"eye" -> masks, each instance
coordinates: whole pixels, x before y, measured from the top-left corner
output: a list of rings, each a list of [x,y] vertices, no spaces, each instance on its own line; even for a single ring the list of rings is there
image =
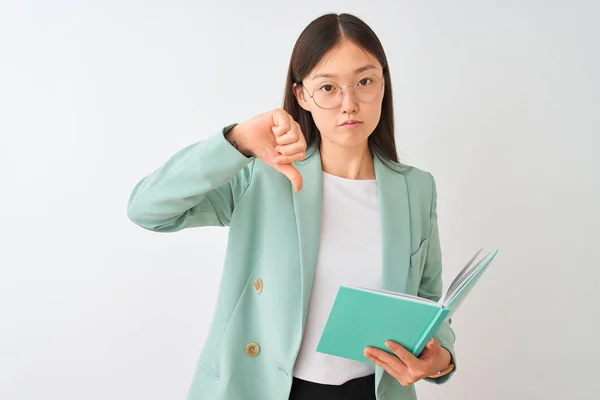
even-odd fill
[[[368,85],[371,81],[371,79],[369,78],[365,78],[361,79],[358,83],[358,86],[361,86],[361,83],[363,83],[362,86],[364,86]]]
[[[318,88],[320,89],[318,90],[322,91],[329,92],[333,90],[334,88],[333,86],[329,84],[326,84]]]

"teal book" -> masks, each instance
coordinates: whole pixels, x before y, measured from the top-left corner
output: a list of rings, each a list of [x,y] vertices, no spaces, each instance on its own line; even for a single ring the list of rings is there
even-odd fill
[[[316,350],[319,352],[364,362],[373,363],[364,356],[364,349],[369,346],[381,349],[393,353],[383,344],[388,340],[399,343],[418,357],[427,343],[434,335],[442,324],[450,318],[471,291],[498,252],[498,248],[481,257],[481,248],[457,275],[448,288],[437,302],[427,299],[402,293],[356,287],[340,286]]]

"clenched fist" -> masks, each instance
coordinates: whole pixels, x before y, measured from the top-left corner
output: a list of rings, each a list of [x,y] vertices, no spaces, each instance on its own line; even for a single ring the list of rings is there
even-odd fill
[[[296,192],[302,189],[302,177],[292,163],[304,159],[307,145],[299,124],[284,109],[275,109],[256,116],[244,122],[237,125],[226,135],[226,139],[234,144],[239,151],[248,157],[253,156],[258,158],[268,165],[274,168],[286,176],[291,182]]]

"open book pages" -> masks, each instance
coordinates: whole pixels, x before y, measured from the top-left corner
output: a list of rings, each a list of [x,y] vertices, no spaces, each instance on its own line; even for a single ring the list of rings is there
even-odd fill
[[[464,297],[466,296],[480,276],[483,271],[490,263],[498,251],[498,248],[480,257],[482,250],[480,248],[456,276],[448,288],[437,302],[424,298],[404,293],[359,287],[353,287],[357,289],[370,292],[374,292],[391,297],[399,297],[416,302],[432,304],[437,304],[445,308],[451,305],[456,309]],[[460,293],[462,297],[453,303]]]
[[[468,292],[472,286],[479,277],[483,271],[490,263],[492,259],[496,256],[498,249],[489,252],[482,257],[478,257],[481,253],[483,249],[479,249],[466,265],[456,276],[446,291],[439,300],[440,303],[446,305],[450,305],[460,292],[461,293],[466,287]],[[468,293],[464,293],[465,297]]]

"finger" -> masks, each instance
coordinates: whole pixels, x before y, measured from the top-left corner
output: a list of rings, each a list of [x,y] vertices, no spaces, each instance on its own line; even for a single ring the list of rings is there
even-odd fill
[[[301,175],[299,171],[291,164],[287,164],[279,165],[275,164],[274,167],[277,170],[287,177],[291,182],[293,186],[295,191],[297,192],[301,190],[303,184],[303,180]]]
[[[416,357],[408,350],[399,344],[395,342],[391,341],[387,341],[385,344],[389,349],[393,351],[396,356],[407,366],[410,368],[416,367],[419,361],[417,357]]]
[[[434,338],[431,338],[429,342],[427,344],[425,348],[426,350],[430,351],[434,351],[442,347],[440,346],[439,342]]]
[[[402,375],[395,369],[387,364],[376,358],[370,358],[373,363],[383,369],[398,381],[399,381],[403,380]]]
[[[272,131],[276,137],[281,136],[290,131],[292,124],[293,120],[284,110],[278,110],[272,113],[273,124]]]
[[[393,369],[384,359],[380,358],[379,353],[377,349],[369,348],[370,349],[365,349],[364,353],[365,357],[372,361],[374,363],[387,371],[388,369],[393,370]]]
[[[441,347],[438,341],[434,338],[432,338],[427,344],[419,356],[419,359],[426,360],[433,356],[434,357],[441,349]]]
[[[365,352],[365,354],[368,358],[369,356],[380,361],[382,363],[395,370],[399,372],[405,371],[407,369],[406,365],[402,361],[402,360],[395,356],[396,355],[391,354],[386,351],[375,348],[370,347]]]
[[[281,125],[277,126],[273,126],[271,129],[277,140],[277,138],[282,136],[288,133],[290,128],[289,129],[289,125]]]
[[[299,153],[303,152],[307,149],[306,148],[302,143],[297,142],[295,143],[283,146],[277,146],[276,145],[275,150],[281,154],[286,156],[290,156]]]
[[[396,358],[398,362],[396,365],[391,365],[387,363],[373,354],[380,354],[373,351],[373,348],[369,348],[365,350],[365,356],[375,364],[383,369],[405,387],[413,383],[412,378],[407,375],[408,371],[405,365],[398,369],[398,366],[403,363]],[[387,354],[387,352],[383,352]]]
[[[273,163],[281,165],[282,164],[288,164],[299,161],[303,160],[306,156],[305,152],[299,152],[301,153],[297,153],[290,156],[277,156],[273,159]]]
[[[279,145],[286,145],[298,142],[298,134],[297,130],[291,129],[284,133],[280,136],[276,136],[276,140]]]
[[[307,145],[305,137],[302,131],[300,125],[298,131],[298,142],[302,143],[305,148],[307,147]]]

